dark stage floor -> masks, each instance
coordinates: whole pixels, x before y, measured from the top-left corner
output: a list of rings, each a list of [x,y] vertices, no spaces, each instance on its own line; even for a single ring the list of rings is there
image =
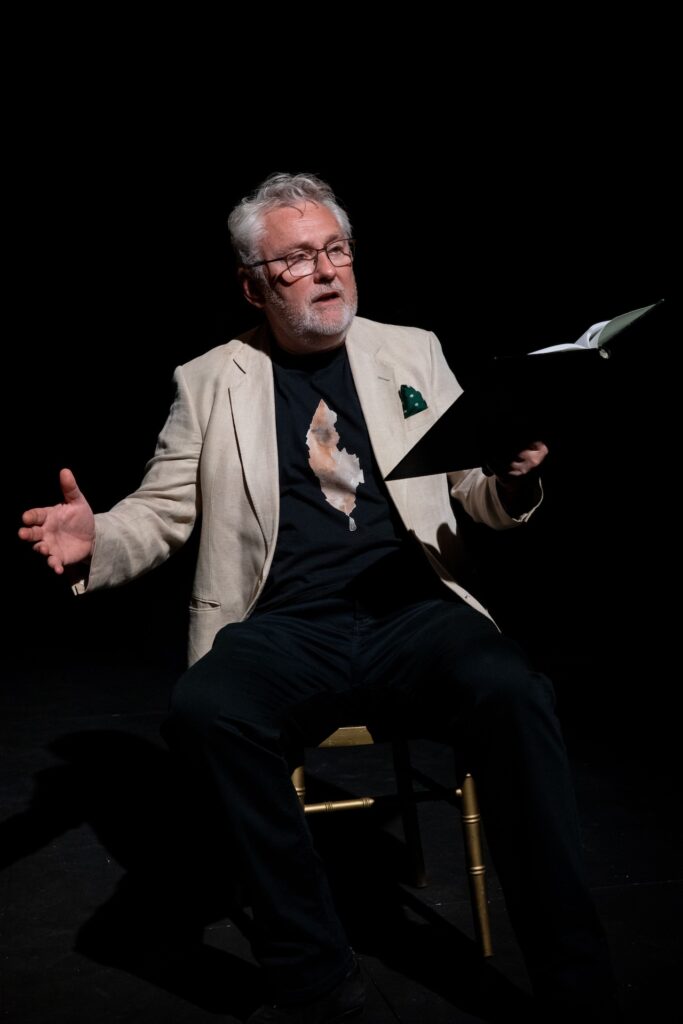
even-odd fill
[[[196,801],[186,804],[175,782],[159,731],[175,669],[122,655],[106,666],[91,654],[81,659],[35,648],[10,670],[4,697],[2,803],[4,1019],[15,1023],[88,1024],[121,1021],[170,1022],[241,1021],[260,999],[260,980],[231,902],[229,855],[196,819]],[[363,1020],[409,1024],[524,1020],[529,1004],[526,976],[493,871],[489,876],[495,957],[483,963],[474,945],[457,812],[441,801],[419,805],[431,885],[418,891],[407,885],[400,832],[392,806],[313,822],[353,945],[361,956],[370,996]],[[610,735],[607,713],[598,709],[589,728],[581,716],[570,713],[567,732],[580,806],[591,885],[610,938],[627,1020],[679,1021],[682,878],[676,788],[670,770],[673,760],[655,740],[643,744],[636,716],[631,716],[632,735]],[[311,769],[323,790],[391,792],[392,779],[390,751],[380,746],[356,751],[313,751]],[[450,753],[433,743],[414,744],[414,763],[439,781],[451,779]]]

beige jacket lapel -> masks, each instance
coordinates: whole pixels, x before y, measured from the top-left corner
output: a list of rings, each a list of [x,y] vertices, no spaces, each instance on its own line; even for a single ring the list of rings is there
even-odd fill
[[[348,357],[365,420],[371,439],[375,456],[382,474],[386,475],[401,458],[405,446],[402,408],[398,394],[399,388],[392,365],[383,357],[382,342],[363,322],[356,319],[352,325],[347,338]]]
[[[272,548],[278,527],[280,499],[273,375],[267,331],[263,328],[258,331],[249,345],[244,344],[233,358],[235,368],[229,390],[232,415],[246,484],[268,548]]]
[[[376,460],[383,476],[388,474],[435,419],[431,409],[417,421],[405,421],[399,392],[401,384],[413,382],[409,372],[407,380],[397,379],[403,370],[396,366],[395,353],[390,363],[384,346],[390,335],[391,327],[357,318],[350,329],[346,344],[351,368]],[[412,522],[409,501],[409,480],[387,482],[387,487],[407,528],[412,530],[417,525]]]

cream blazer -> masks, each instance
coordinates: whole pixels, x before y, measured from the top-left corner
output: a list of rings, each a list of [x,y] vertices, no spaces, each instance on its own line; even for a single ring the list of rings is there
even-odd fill
[[[264,326],[215,348],[175,370],[176,396],[139,489],[105,513],[96,515],[96,541],[88,579],[75,586],[76,593],[121,584],[160,564],[187,540],[197,520],[201,523],[199,551],[190,608],[189,659],[191,664],[208,651],[219,628],[249,616],[267,579],[278,534],[279,510],[278,462],[273,379],[268,330]],[[346,339],[349,361],[377,463],[385,476],[461,393],[435,335],[422,330],[381,324],[356,316]],[[467,585],[465,558],[451,502],[451,494],[475,520],[502,530],[526,520],[533,510],[514,520],[504,510],[497,496],[494,480],[477,470],[388,482],[388,491],[407,529],[415,534],[440,580],[484,615],[489,614]],[[399,392],[403,384],[420,391],[428,407],[405,419]]]

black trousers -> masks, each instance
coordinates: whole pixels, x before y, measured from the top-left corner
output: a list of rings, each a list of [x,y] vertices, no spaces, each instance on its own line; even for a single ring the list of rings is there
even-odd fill
[[[535,990],[549,999],[587,1001],[612,985],[605,941],[585,882],[573,791],[549,679],[533,671],[522,652],[485,617],[448,592],[425,596],[410,603],[333,597],[304,601],[224,627],[217,636],[212,650],[180,679],[173,697],[169,732],[200,759],[215,783],[254,912],[254,953],[267,972],[276,997],[284,1003],[308,1000],[334,986],[352,963],[349,945],[335,911],[328,884],[290,778],[294,752],[304,744],[316,744],[345,722],[385,721],[414,735],[447,735],[476,781],[488,843]]]

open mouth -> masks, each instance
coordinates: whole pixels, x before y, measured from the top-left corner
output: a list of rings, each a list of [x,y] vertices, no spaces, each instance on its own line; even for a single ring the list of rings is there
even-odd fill
[[[336,291],[331,291],[318,296],[313,300],[313,303],[323,303],[332,301],[341,298],[340,293]]]

